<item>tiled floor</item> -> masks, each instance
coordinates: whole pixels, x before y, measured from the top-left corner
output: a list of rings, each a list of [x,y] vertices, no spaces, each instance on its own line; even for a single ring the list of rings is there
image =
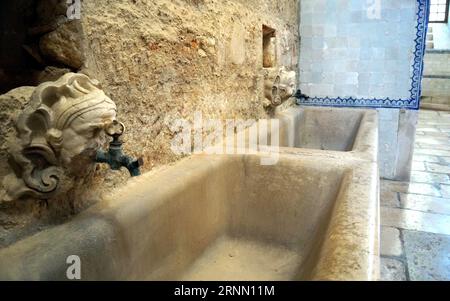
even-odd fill
[[[450,112],[420,111],[416,142],[411,183],[382,180],[381,185],[381,223],[382,227],[381,236],[381,280],[450,280],[450,116]]]

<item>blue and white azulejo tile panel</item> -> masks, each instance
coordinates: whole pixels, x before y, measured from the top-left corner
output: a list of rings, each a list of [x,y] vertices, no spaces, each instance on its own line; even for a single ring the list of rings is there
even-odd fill
[[[418,109],[419,105],[428,20],[429,0],[302,0],[300,9],[301,15],[300,28],[301,44],[299,70],[300,89],[308,98],[300,98],[298,103],[307,105]]]

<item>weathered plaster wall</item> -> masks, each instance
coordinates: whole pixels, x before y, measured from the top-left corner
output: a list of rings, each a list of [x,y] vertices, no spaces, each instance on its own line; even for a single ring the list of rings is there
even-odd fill
[[[123,1],[83,1],[81,22],[87,42],[87,71],[102,82],[105,90],[118,105],[119,116],[127,126],[125,149],[135,155],[143,154],[147,171],[154,165],[163,164],[176,159],[169,148],[173,134],[165,122],[181,118],[192,119],[194,111],[202,111],[204,117],[225,118],[260,118],[266,116],[263,105],[262,28],[263,23],[277,30],[277,63],[295,69],[297,62],[298,34],[297,0],[270,1],[254,0],[217,1],[211,0],[187,1],[183,0]]]
[[[170,122],[177,118],[192,120],[195,111],[201,111],[204,118],[243,119],[266,117],[268,112],[264,107],[264,77],[267,72],[263,67],[262,28],[263,23],[276,30],[276,64],[296,71],[298,59],[298,0],[238,0],[228,1],[206,0],[156,0],[152,1],[136,0],[83,0],[81,10],[81,19],[68,22],[63,14],[66,9],[60,9],[66,0],[39,0],[45,18],[34,30],[43,31],[38,37],[40,52],[47,65],[54,69],[45,69],[43,73],[53,75],[72,70],[85,73],[99,80],[105,92],[118,105],[118,116],[127,128],[124,138],[126,152],[131,155],[144,157],[144,172],[180,159],[170,150],[170,142],[175,134],[170,128]],[[31,199],[0,203],[0,247],[56,223],[64,221],[101,197],[102,192],[124,183],[129,177],[127,170],[115,172],[100,164],[94,177],[87,179],[76,187],[64,199],[41,201]],[[4,134],[11,131],[12,121],[10,116],[17,116],[34,88],[26,88],[0,97],[2,111],[0,128]],[[9,172],[7,168],[6,141],[0,139],[0,173],[2,177]],[[56,4],[59,9],[51,10]]]

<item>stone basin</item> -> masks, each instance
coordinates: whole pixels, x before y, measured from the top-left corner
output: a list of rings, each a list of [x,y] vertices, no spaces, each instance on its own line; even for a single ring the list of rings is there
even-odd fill
[[[261,165],[262,154],[244,155],[194,155],[171,166],[147,173],[138,178],[130,180],[127,185],[107,196],[104,201],[90,208],[70,222],[41,232],[0,250],[0,279],[66,280],[67,256],[76,255],[81,259],[82,280],[378,280],[378,176],[376,163],[355,158],[317,152],[314,156],[281,153],[277,164],[268,166]]]
[[[378,140],[377,111],[369,109],[334,108],[320,107],[303,107],[298,106],[289,108],[275,114],[275,119],[279,119],[279,146],[283,147],[309,149],[341,152],[345,152],[373,161],[377,161]],[[268,126],[269,138],[270,136],[270,124]],[[270,143],[270,138],[266,140]]]

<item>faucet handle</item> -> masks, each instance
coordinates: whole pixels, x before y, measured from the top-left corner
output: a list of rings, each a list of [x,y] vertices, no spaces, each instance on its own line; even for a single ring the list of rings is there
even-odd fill
[[[116,137],[120,136],[124,133],[125,129],[125,127],[123,123],[119,122],[116,120],[114,120],[114,121],[106,126],[105,130],[106,134],[112,137]]]

